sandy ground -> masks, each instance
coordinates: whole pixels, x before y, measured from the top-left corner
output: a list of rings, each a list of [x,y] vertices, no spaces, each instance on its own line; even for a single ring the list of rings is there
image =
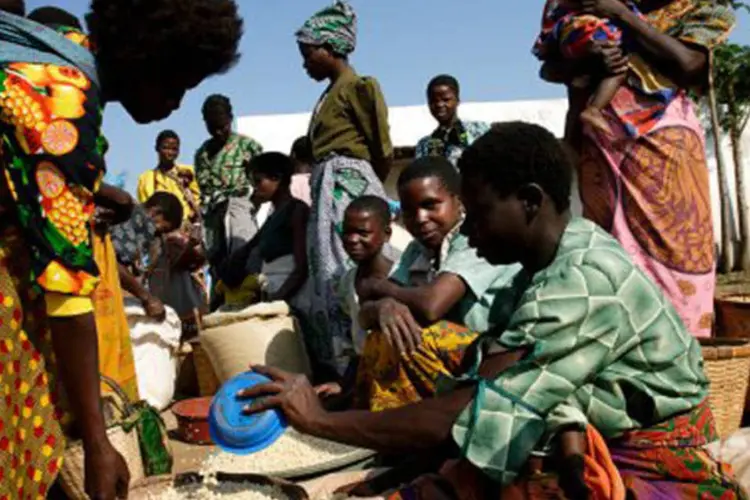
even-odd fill
[[[187,444],[179,440],[172,438],[170,441],[174,457],[174,474],[177,475],[190,472],[198,472],[204,459],[208,456],[215,450],[215,446],[195,445]],[[162,415],[169,431],[171,435],[177,428],[177,423],[176,419],[171,411],[165,411]]]

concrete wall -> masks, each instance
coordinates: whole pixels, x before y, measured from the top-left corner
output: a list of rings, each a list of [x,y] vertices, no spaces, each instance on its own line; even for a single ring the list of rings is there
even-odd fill
[[[468,120],[478,120],[490,122],[520,120],[540,124],[561,137],[563,133],[567,103],[565,99],[504,102],[462,103],[460,113],[462,118]],[[240,132],[250,135],[260,142],[266,150],[288,152],[294,140],[307,132],[310,117],[310,113],[295,114],[246,116],[238,119],[238,128]],[[392,107],[389,111],[389,119],[392,140],[395,146],[413,146],[422,137],[430,133],[436,126],[426,106]],[[711,174],[711,188],[715,233],[718,242],[720,235],[720,218],[715,157],[711,140],[707,148],[708,160],[708,167]],[[730,191],[734,193],[734,176],[731,150],[727,139],[722,148],[725,160],[730,167]],[[388,194],[395,198],[395,180],[405,163],[400,161],[385,184]],[[750,168],[750,126],[743,136],[742,145],[744,152],[744,169]],[[580,203],[575,187],[574,210],[580,213]]]

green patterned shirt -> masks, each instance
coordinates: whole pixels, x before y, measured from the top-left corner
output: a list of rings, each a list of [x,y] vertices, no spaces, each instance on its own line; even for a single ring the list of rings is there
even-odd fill
[[[232,134],[223,148],[212,158],[209,153],[210,140],[205,142],[197,151],[194,164],[196,173],[196,177],[201,193],[201,206],[207,210],[225,201],[232,196],[240,196],[250,193],[250,183],[245,171],[245,166],[252,158],[261,154],[263,150],[260,144],[248,137],[238,134]]]
[[[590,423],[607,439],[615,438],[629,430],[645,428],[693,408],[707,397],[708,385],[699,344],[688,332],[664,294],[634,263],[617,241],[591,222],[578,218],[571,221],[565,232],[553,262],[535,275],[523,294],[506,328],[489,332],[478,339],[479,354],[467,377],[479,382],[478,394],[456,421],[452,435],[466,457],[493,479],[504,484],[512,482],[533,451],[543,449],[548,439],[564,426],[577,423],[582,429]],[[526,357],[493,380],[483,380],[475,375],[483,355],[520,348],[530,349]]]

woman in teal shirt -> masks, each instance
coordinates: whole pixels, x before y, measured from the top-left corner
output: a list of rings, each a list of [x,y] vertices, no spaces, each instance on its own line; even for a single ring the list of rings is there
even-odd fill
[[[478,332],[486,331],[493,325],[507,320],[513,301],[511,285],[516,279],[521,266],[493,266],[469,247],[467,237],[460,232],[465,215],[459,198],[460,176],[448,160],[441,157],[426,157],[415,161],[399,177],[398,186],[405,225],[415,240],[407,248],[388,280],[367,280],[358,290],[363,304],[360,317],[362,328],[370,330],[359,366],[356,405],[378,410],[400,406],[434,394],[437,376],[454,372],[460,364],[464,350],[474,339]]]

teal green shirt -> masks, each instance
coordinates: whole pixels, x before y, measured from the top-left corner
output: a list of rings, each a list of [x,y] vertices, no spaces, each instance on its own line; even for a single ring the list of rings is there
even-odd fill
[[[571,220],[563,236],[554,259],[547,268],[536,273],[526,285],[507,325],[484,334],[476,342],[478,354],[464,379],[479,381],[476,395],[456,421],[452,434],[464,457],[498,482],[509,484],[515,479],[534,450],[544,447],[547,437],[570,425],[593,425],[605,439],[613,439],[630,430],[643,429],[694,408],[706,398],[708,388],[700,345],[689,333],[661,289],[641,271],[617,241],[589,220],[578,218]],[[483,379],[477,374],[484,354],[527,348],[530,354],[492,379]],[[454,384],[444,379],[441,391]]]
[[[485,332],[492,326],[507,322],[513,309],[516,298],[513,282],[521,269],[521,265],[501,266],[494,266],[479,256],[468,244],[468,238],[459,232],[458,227],[445,238],[439,259],[418,241],[412,241],[403,254],[390,276],[391,280],[403,286],[418,286],[432,281],[441,273],[449,273],[459,276],[466,284],[467,292],[445,319],[464,325],[478,332]]]

